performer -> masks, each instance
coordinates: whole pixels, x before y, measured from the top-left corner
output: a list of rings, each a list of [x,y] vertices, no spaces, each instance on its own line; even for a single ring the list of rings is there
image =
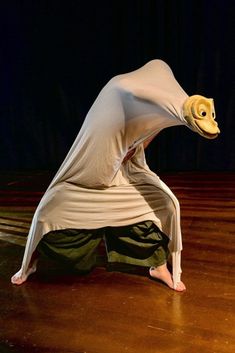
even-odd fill
[[[181,280],[180,258],[182,247],[180,220],[180,207],[177,199],[171,191],[146,164],[144,149],[153,138],[164,128],[179,125],[186,126],[203,136],[211,139],[217,137],[219,129],[215,119],[213,100],[198,95],[189,97],[175,79],[170,67],[162,60],[154,60],[135,71],[113,77],[102,90],[88,113],[81,129],[65,160],[46,191],[34,215],[27,241],[21,269],[12,278],[12,284],[22,284],[30,274],[36,271],[37,253],[39,251],[66,261],[80,271],[89,271],[95,264],[95,250],[103,237],[106,243],[108,262],[120,262],[149,267],[149,275],[164,282],[171,288],[177,291],[185,291],[185,286]],[[173,272],[169,272],[167,265],[168,254],[170,252]]]

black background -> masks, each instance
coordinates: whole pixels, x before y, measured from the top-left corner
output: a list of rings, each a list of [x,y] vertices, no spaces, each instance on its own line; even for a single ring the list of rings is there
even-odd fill
[[[149,0],[101,1],[15,1],[1,3],[0,22],[1,39],[0,106],[0,158],[0,169],[5,170],[57,169],[63,160],[79,130],[87,112],[99,92],[109,79],[115,75],[133,70],[141,66],[151,59],[158,58],[165,60],[171,67],[179,83],[189,95],[201,94],[215,99],[217,118],[221,131],[219,138],[215,140],[206,140],[184,127],[176,127],[164,130],[153,142],[147,151],[147,158],[151,168],[156,171],[204,170],[225,171],[235,170],[234,73],[234,59],[233,54],[234,40],[232,22],[234,15],[234,1],[208,1],[195,0],[189,1]]]

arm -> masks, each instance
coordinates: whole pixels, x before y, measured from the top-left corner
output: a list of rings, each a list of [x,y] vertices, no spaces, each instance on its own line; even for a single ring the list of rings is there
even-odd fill
[[[122,163],[123,163],[127,162],[130,158],[131,159],[134,154],[136,149],[135,148],[129,151],[128,152],[124,158]],[[144,149],[148,148],[147,147],[154,138],[155,138],[156,134],[152,136],[143,142]]]

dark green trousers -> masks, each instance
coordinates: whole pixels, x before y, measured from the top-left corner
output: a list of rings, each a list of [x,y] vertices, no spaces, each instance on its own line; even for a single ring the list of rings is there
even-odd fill
[[[151,221],[146,221],[133,225],[118,227],[107,227],[94,230],[88,230],[68,229],[53,231],[46,234],[40,242],[38,246],[39,252],[53,258],[71,265],[78,271],[90,271],[96,264],[97,248],[103,238],[105,242],[108,262],[113,263],[122,263],[147,267],[163,265],[166,262],[169,254],[168,247],[169,238]]]

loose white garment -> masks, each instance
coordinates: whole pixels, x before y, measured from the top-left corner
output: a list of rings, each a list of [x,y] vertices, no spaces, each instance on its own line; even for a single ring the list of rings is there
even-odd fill
[[[182,114],[183,104],[188,96],[176,81],[170,67],[161,60],[153,60],[137,70],[126,74],[119,75],[110,80],[102,90],[88,113],[81,129],[65,160],[44,195],[34,215],[27,241],[21,270],[17,273],[19,277],[24,276],[28,268],[32,254],[43,236],[50,231],[69,228],[84,229],[95,229],[108,226],[115,227],[134,224],[142,221],[151,220],[170,238],[169,246],[173,260],[173,279],[175,288],[181,278],[180,257],[182,246],[180,223],[180,211],[177,199],[166,185],[147,166],[144,153],[143,142],[163,129],[171,126],[182,125],[188,125]],[[123,160],[127,153],[136,147],[135,155],[123,164]]]

